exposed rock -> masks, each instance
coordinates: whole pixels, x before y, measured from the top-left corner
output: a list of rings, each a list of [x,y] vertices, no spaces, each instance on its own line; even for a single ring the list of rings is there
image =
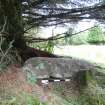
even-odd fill
[[[68,58],[51,58],[43,57],[45,58],[41,57],[37,57],[29,59],[25,62],[25,63],[23,67],[23,70],[35,74],[36,78],[47,78],[51,77],[58,78],[70,78],[76,73],[80,71],[84,71],[93,70],[95,69],[95,67],[92,63],[86,62],[88,61],[83,60]]]

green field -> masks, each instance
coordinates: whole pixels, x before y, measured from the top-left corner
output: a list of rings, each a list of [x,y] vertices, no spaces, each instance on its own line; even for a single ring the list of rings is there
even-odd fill
[[[54,53],[60,55],[70,56],[82,59],[89,60],[87,61],[98,63],[105,64],[105,46],[101,45],[103,46],[95,45],[80,45],[76,46],[72,45],[73,46],[63,46],[55,47],[54,49]]]

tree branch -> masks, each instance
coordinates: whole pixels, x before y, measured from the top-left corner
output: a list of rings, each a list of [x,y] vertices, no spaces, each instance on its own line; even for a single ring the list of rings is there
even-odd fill
[[[37,42],[43,42],[48,41],[52,41],[65,38],[66,37],[70,37],[81,33],[96,27],[98,26],[94,26],[89,28],[88,28],[84,30],[74,33],[70,35],[67,34],[67,32],[60,34],[56,35],[58,36],[53,36],[46,39],[47,38],[39,38],[27,37],[26,41],[30,43]],[[62,36],[63,35],[65,36]]]

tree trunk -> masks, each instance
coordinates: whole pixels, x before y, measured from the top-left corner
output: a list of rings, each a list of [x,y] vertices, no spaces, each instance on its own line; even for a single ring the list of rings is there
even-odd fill
[[[26,44],[24,40],[24,33],[23,35],[24,30],[22,17],[22,13],[20,12],[22,12],[21,8],[22,10],[21,4],[21,0],[0,0],[1,9],[2,13],[2,17],[4,21],[4,25],[3,26],[2,32],[7,33],[6,36],[6,42],[9,43],[12,41],[14,41],[13,46],[17,48],[25,48],[26,46]]]
[[[55,57],[55,55],[47,53],[43,51],[38,50],[30,47],[26,46],[26,43],[24,39],[24,29],[22,17],[22,11],[21,0],[0,0],[0,4],[1,6],[0,8],[2,12],[2,17],[4,21],[2,32],[7,33],[6,35],[6,39],[4,45],[6,42],[7,46],[11,41],[15,41],[13,43],[13,47],[15,47],[18,51],[20,56],[22,57],[23,61],[24,61],[31,57]]]

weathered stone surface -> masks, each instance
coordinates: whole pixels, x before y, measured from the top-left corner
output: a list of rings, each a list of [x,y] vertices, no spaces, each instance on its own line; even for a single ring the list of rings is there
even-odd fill
[[[47,78],[51,77],[60,78],[70,78],[72,77],[74,73],[76,73],[80,71],[92,70],[94,69],[94,65],[93,64],[88,62],[84,60],[75,59],[69,58],[55,58],[39,57],[34,57],[36,58],[32,58],[26,61],[23,67],[23,70],[29,72],[33,72],[31,73],[35,74],[36,78]]]

